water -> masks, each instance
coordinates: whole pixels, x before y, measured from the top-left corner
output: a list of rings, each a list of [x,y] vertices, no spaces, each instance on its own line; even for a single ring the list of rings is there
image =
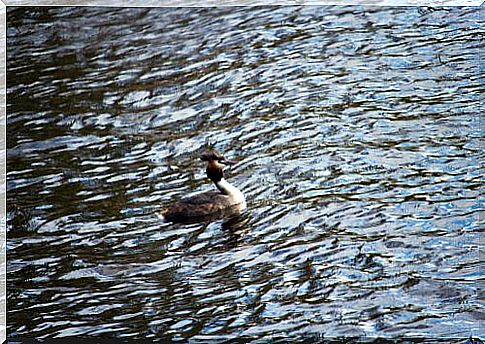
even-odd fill
[[[252,339],[364,337],[415,337],[462,343],[469,336],[482,336],[479,285],[479,224],[482,151],[480,145],[480,12],[475,8],[299,7],[157,8],[9,8],[7,14],[8,75],[7,106],[7,240],[8,337],[96,337],[190,339],[197,343],[245,336]],[[203,163],[197,157],[206,145],[212,145],[237,162],[226,177],[245,192],[249,210],[237,217],[187,225],[161,223],[156,212],[186,194],[214,188],[206,180]]]

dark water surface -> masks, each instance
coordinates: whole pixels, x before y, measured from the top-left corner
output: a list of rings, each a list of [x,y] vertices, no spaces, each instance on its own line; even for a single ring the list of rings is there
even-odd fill
[[[74,8],[8,9],[7,178],[8,332],[10,337],[68,337],[188,338],[201,342],[245,336],[262,339],[316,337],[382,337],[465,338],[482,335],[479,322],[482,318],[479,289],[479,224],[482,151],[480,145],[480,11],[475,8],[438,8],[326,7],[291,7],[203,8]],[[239,217],[192,225],[162,224],[156,211],[187,194],[213,188],[206,180],[203,163],[196,158],[208,142],[239,163],[228,171],[228,179],[245,192],[249,209]]]

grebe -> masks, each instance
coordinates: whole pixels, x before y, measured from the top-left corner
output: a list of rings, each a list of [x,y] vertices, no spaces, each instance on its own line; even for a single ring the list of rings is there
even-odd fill
[[[202,154],[200,159],[207,162],[207,166],[206,171],[208,178],[212,180],[219,192],[210,191],[198,194],[191,197],[185,198],[161,212],[162,217],[167,221],[174,222],[187,222],[196,221],[203,218],[208,218],[226,213],[233,213],[243,211],[246,207],[246,202],[243,193],[224,179],[223,169],[228,165],[233,165],[234,162],[228,160],[217,151],[210,151]]]

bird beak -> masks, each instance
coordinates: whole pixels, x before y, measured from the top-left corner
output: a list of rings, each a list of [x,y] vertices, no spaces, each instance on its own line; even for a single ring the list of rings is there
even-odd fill
[[[221,162],[222,163],[226,165],[234,165],[238,162],[233,160],[228,160],[224,158]]]

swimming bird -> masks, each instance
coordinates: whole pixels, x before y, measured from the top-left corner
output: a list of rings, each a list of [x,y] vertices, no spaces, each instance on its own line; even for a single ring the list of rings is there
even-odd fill
[[[207,162],[206,172],[207,176],[217,187],[218,191],[210,191],[197,194],[191,197],[184,198],[161,212],[161,214],[165,221],[176,222],[196,222],[203,219],[208,218],[226,213],[240,212],[246,208],[246,203],[244,195],[239,189],[229,183],[224,177],[224,168],[228,165],[233,165],[235,162],[228,160],[217,151],[213,150],[204,152],[200,157],[201,160]]]

